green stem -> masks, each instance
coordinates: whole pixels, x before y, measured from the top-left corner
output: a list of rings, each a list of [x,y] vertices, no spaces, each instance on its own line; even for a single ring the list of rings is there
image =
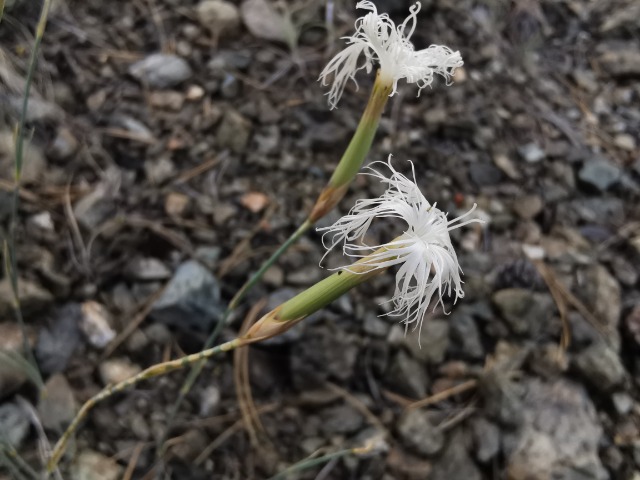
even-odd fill
[[[386,105],[392,87],[380,81],[379,75],[377,75],[369,100],[360,120],[357,128],[350,142],[332,176],[329,182],[329,186],[333,188],[338,188],[351,182],[360,169],[370,149],[380,121],[384,108]]]
[[[142,381],[193,365],[194,363],[203,361],[219,353],[227,352],[244,345],[243,339],[235,339],[212,348],[174,360],[157,364],[150,367],[138,374],[130,378],[111,386],[105,388],[85,403],[81,408],[69,426],[56,444],[47,465],[47,471],[50,473],[55,469],[65,451],[67,443],[80,424],[94,406],[98,403]]]
[[[210,348],[215,342],[225,326],[230,315],[251,288],[261,279],[264,274],[292,244],[296,242],[310,229],[312,225],[309,221],[305,221],[271,256],[251,277],[241,288],[232,299],[224,313],[207,339],[203,348],[206,349]],[[203,361],[193,365],[179,392],[178,397],[172,407],[167,420],[167,427],[163,436],[158,444],[158,448],[156,452],[158,458],[160,458],[164,452],[164,445],[168,431],[176,417],[178,411],[204,367],[205,362]]]
[[[205,343],[205,349],[214,344],[232,311],[236,308],[245,296],[261,279],[266,271],[295,243],[321,218],[327,214],[339,201],[344,195],[348,186],[359,170],[370,148],[374,137],[383,111],[391,91],[391,86],[383,84],[377,76],[375,83],[367,105],[356,130],[347,148],[327,185],[319,197],[311,213],[305,221],[262,265],[240,289],[232,299],[224,313]],[[199,363],[193,366],[181,388],[177,399],[171,410],[167,425],[167,431],[180,407],[202,370],[204,363]],[[165,438],[163,438],[157,453],[162,453]]]
[[[15,183],[12,196],[11,214],[6,252],[7,258],[7,265],[14,301],[14,312],[23,336],[23,349],[28,359],[33,365],[37,366],[29,341],[20,306],[19,295],[19,283],[17,271],[16,244],[15,240],[18,211],[20,186],[24,154],[24,132],[32,83],[37,62],[38,53],[44,35],[52,0],[44,0],[36,29],[33,47],[30,56],[28,66],[20,117],[16,128],[14,177]]]
[[[274,476],[269,478],[268,480],[282,480],[287,478],[290,474],[306,470],[315,466],[323,464],[337,458],[341,458],[354,453],[353,449],[345,449],[336,452],[315,458],[301,461],[291,466]]]

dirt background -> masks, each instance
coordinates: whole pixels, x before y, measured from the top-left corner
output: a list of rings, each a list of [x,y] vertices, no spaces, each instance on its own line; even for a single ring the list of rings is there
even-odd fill
[[[392,294],[392,274],[356,289],[282,337],[251,348],[248,360],[227,355],[211,360],[167,432],[167,418],[186,373],[181,372],[143,383],[96,406],[80,430],[61,466],[62,477],[82,480],[127,478],[224,479],[266,478],[305,457],[377,442],[371,455],[345,456],[289,477],[304,479],[640,479],[640,405],[637,398],[640,337],[640,211],[640,83],[640,3],[633,1],[424,0],[413,42],[419,48],[438,42],[461,52],[465,65],[448,88],[439,79],[417,99],[415,88],[403,84],[388,106],[368,160],[384,160],[392,152],[397,169],[408,172],[411,158],[425,196],[453,215],[476,203],[486,224],[452,232],[464,274],[466,296],[445,315],[438,309],[424,322],[419,349],[417,332],[407,332],[378,305]],[[42,471],[42,442],[56,440],[82,403],[105,386],[155,363],[198,350],[230,298],[257,267],[303,221],[346,146],[366,102],[372,77],[360,74],[358,91],[350,84],[336,110],[330,111],[317,75],[351,30],[356,13],[351,2],[281,2],[277,5],[251,0],[238,5],[215,1],[137,0],[107,2],[55,0],[43,43],[28,111],[28,144],[16,240],[23,310],[48,394],[41,399],[23,371],[0,363],[0,432],[36,471]],[[0,222],[7,228],[11,199],[12,131],[20,114],[25,72],[40,2],[9,1],[0,29]],[[233,338],[250,308],[265,298],[272,307],[328,274],[317,265],[323,253],[320,236],[311,232],[273,267],[236,313],[223,338]],[[12,314],[8,278],[0,280],[0,352],[19,351],[19,331]],[[357,199],[381,194],[381,186],[361,175],[324,226],[348,211]],[[238,398],[246,398],[247,374],[261,425],[246,426]],[[411,2],[386,0],[376,4],[401,23]],[[32,478],[27,475],[0,469],[0,478]],[[332,253],[325,266],[341,265],[345,260]],[[387,227],[379,227],[372,237],[387,238]],[[167,435],[166,450],[158,453],[158,441]],[[563,326],[571,342],[562,344]],[[239,393],[233,375],[242,379]]]

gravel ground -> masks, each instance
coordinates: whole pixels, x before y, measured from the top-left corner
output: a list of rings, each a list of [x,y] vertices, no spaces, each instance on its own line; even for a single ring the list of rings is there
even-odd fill
[[[421,332],[406,332],[380,303],[391,296],[395,279],[387,274],[359,287],[284,335],[250,348],[245,376],[242,356],[224,355],[210,361],[168,430],[169,413],[186,374],[182,371],[141,384],[96,406],[80,429],[61,465],[62,478],[89,480],[125,478],[264,479],[305,458],[379,441],[371,455],[348,455],[289,477],[303,479],[640,479],[640,361],[640,208],[640,6],[637,1],[521,0],[424,0],[413,39],[418,49],[436,42],[460,51],[465,62],[450,87],[438,80],[417,99],[415,87],[402,85],[387,107],[368,160],[385,160],[392,152],[397,169],[408,173],[410,158],[425,196],[453,215],[476,203],[485,222],[452,232],[464,275],[466,298],[428,315]],[[54,1],[28,109],[28,142],[16,242],[23,311],[47,395],[41,398],[23,370],[1,360],[21,348],[20,331],[13,318],[9,279],[0,276],[0,420],[2,435],[36,471],[43,470],[39,442],[57,440],[81,404],[103,387],[161,361],[198,351],[236,290],[305,218],[349,141],[368,96],[373,77],[359,76],[359,90],[349,84],[337,110],[330,111],[317,76],[357,18],[353,2],[243,1],[116,0]],[[6,227],[10,217],[12,137],[22,99],[26,64],[39,11],[38,2],[9,1],[0,28],[0,222]],[[318,265],[324,251],[318,234],[312,231],[274,266],[237,311],[222,337],[233,339],[250,308],[263,300],[273,307],[327,275]],[[320,223],[327,226],[360,199],[381,194],[381,184],[360,175],[339,207]],[[248,427],[238,399],[248,395],[233,379],[248,378],[261,425]],[[377,7],[401,22],[412,2],[380,0]],[[345,262],[332,252],[325,267]],[[384,240],[390,233],[376,229],[373,240]],[[165,435],[170,439],[164,452],[157,445]],[[12,478],[12,471],[0,468],[0,478]]]

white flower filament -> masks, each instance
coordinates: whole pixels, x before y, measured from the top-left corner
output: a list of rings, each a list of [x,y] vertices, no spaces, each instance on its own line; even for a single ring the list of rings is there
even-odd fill
[[[348,214],[329,227],[317,229],[330,238],[328,252],[342,242],[344,255],[365,259],[365,263],[375,269],[384,269],[398,264],[395,291],[391,301],[395,307],[388,315],[403,316],[405,325],[414,324],[420,326],[425,313],[436,293],[438,301],[434,307],[440,304],[444,307],[443,296],[455,294],[455,300],[464,296],[458,260],[449,235],[449,231],[480,220],[467,218],[476,208],[452,220],[447,220],[447,215],[426,200],[415,183],[415,171],[412,180],[395,170],[390,162],[376,162],[369,166],[367,174],[378,178],[389,186],[383,195],[377,199],[359,200]],[[404,233],[389,243],[382,245],[366,245],[363,240],[375,218],[398,218],[404,220],[406,227]],[[390,169],[391,175],[387,177],[371,166],[381,164]]]
[[[456,68],[463,65],[460,53],[445,46],[432,45],[425,49],[416,51],[410,39],[416,29],[417,15],[422,5],[418,2],[411,7],[409,15],[402,24],[397,27],[387,14],[378,14],[376,7],[371,1],[365,0],[358,3],[356,8],[370,11],[365,16],[358,18],[355,24],[355,34],[344,38],[347,42],[347,47],[332,58],[320,75],[320,79],[323,85],[327,85],[327,78],[333,74],[333,83],[328,94],[330,107],[335,109],[349,78],[355,82],[355,73],[363,68],[370,74],[374,61],[380,64],[380,81],[393,86],[390,96],[396,93],[398,80],[404,78],[409,83],[415,83],[418,87],[418,96],[423,88],[430,86],[436,73],[444,77],[448,85]],[[363,65],[357,65],[362,53],[365,58]]]

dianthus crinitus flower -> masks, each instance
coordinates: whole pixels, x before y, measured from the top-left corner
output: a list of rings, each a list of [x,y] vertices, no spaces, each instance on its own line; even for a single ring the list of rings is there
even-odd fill
[[[336,55],[328,64],[319,76],[323,85],[327,85],[327,78],[333,73],[333,82],[328,94],[330,107],[335,109],[349,78],[355,82],[355,75],[358,70],[365,69],[370,74],[375,60],[379,65],[379,81],[392,86],[390,97],[397,91],[398,80],[403,79],[418,86],[418,96],[423,88],[431,85],[435,73],[443,76],[448,84],[456,68],[463,65],[460,53],[445,46],[432,45],[425,49],[416,51],[410,39],[414,32],[418,13],[421,7],[419,1],[410,8],[410,14],[401,25],[396,26],[387,14],[378,14],[376,7],[370,0],[357,2],[356,8],[370,11],[365,16],[358,18],[355,24],[356,34],[344,38],[347,42],[347,47]],[[363,54],[365,62],[358,66],[358,61]]]
[[[415,183],[415,171],[412,180],[394,169],[390,162],[375,162],[366,168],[370,174],[389,186],[380,198],[365,200],[359,200],[349,213],[331,226],[317,229],[324,232],[323,240],[328,239],[328,251],[342,243],[344,255],[360,258],[359,264],[367,265],[373,269],[384,269],[397,265],[396,286],[392,300],[394,307],[388,315],[403,316],[403,324],[420,326],[434,294],[437,298],[436,306],[440,303],[444,308],[443,295],[455,295],[454,301],[464,296],[458,260],[449,235],[449,231],[480,220],[467,218],[476,207],[459,217],[448,221],[447,215],[426,200]],[[404,233],[390,242],[382,245],[366,245],[365,237],[374,219],[397,218],[407,223]],[[389,168],[390,173],[388,177],[372,166],[378,164]],[[350,272],[351,266],[340,268]]]

